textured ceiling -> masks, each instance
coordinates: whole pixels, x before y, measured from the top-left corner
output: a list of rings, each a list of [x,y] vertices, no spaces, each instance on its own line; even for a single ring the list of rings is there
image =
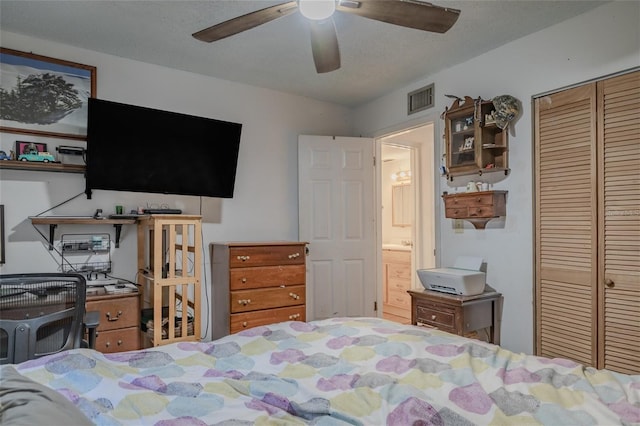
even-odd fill
[[[112,1],[0,0],[0,29],[122,57],[261,87],[287,92],[353,107],[367,102],[394,90],[519,38],[587,11],[605,2],[572,0],[568,1],[524,1],[520,0],[432,1],[437,5],[459,9],[462,13],[456,24],[445,34],[430,33],[396,26],[338,12],[334,16],[342,59],[342,68],[331,73],[317,74],[312,60],[307,21],[298,13],[278,19],[253,29],[210,44],[195,40],[190,34],[206,27],[249,12],[280,3],[276,1],[221,0],[203,1]]]

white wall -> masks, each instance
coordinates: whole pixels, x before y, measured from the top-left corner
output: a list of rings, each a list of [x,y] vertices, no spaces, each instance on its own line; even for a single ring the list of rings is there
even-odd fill
[[[49,42],[12,33],[1,32],[2,47],[40,54],[97,67],[97,98],[235,122],[243,124],[234,199],[202,198],[202,208],[198,197],[158,195],[95,190],[91,201],[82,195],[47,214],[91,215],[99,207],[107,214],[113,212],[116,204],[124,205],[126,210],[148,204],[166,204],[192,214],[203,214],[203,240],[206,245],[205,261],[206,285],[210,285],[208,243],[215,241],[298,240],[297,134],[351,135],[351,109],[306,98],[202,76]],[[84,177],[80,174],[4,170],[0,171],[0,203],[5,205],[6,263],[0,267],[2,274],[58,270],[60,257],[46,249],[42,239],[28,219],[84,191]],[[136,235],[134,226],[124,226],[121,248],[113,250],[114,274],[133,281],[136,273]],[[50,151],[59,144],[74,145],[73,141],[0,133],[0,148],[8,153],[16,140],[48,142]],[[113,226],[93,227],[61,226],[56,231],[57,239],[64,233],[109,232],[114,235]],[[173,164],[168,153],[167,174],[174,167],[189,166]],[[44,234],[48,236],[48,227],[39,227]]]
[[[458,254],[482,255],[488,264],[487,282],[504,295],[504,310],[502,318],[502,345],[514,351],[533,352],[533,253],[532,118],[531,99],[534,95],[634,67],[640,66],[640,2],[619,1],[607,4],[563,23],[510,43],[472,60],[423,79],[361,107],[356,110],[354,126],[355,134],[373,136],[385,133],[385,129],[397,128],[399,123],[408,122],[406,114],[406,94],[429,83],[435,82],[436,106],[421,115],[437,120],[436,141],[440,141],[443,128],[438,116],[452,101],[443,94],[488,98],[504,94],[513,95],[521,101],[523,108],[510,136],[510,162],[511,174],[493,188],[508,190],[506,218],[489,222],[486,230],[475,230],[467,223],[462,234],[454,232],[451,220],[444,217],[440,195],[442,191],[453,191],[444,179],[438,179],[439,187],[434,201],[439,209],[439,225],[441,230],[440,255],[442,266],[450,265]],[[436,143],[436,158],[440,158],[441,143]]]

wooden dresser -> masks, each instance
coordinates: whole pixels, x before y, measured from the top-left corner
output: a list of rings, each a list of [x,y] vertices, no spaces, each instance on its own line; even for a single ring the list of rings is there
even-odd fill
[[[102,288],[98,293],[87,295],[86,312],[96,311],[100,313],[99,325],[97,329],[96,350],[105,353],[119,352],[140,349],[140,330],[139,325],[140,305],[138,292],[118,294],[107,294]]]
[[[210,248],[212,271],[213,300],[212,309],[212,338],[216,339],[226,335],[254,327],[289,320],[306,321],[306,262],[305,255],[306,243],[300,242],[235,242],[233,243],[211,243]]]
[[[384,298],[383,313],[400,317],[409,323],[411,312],[411,300],[410,296],[407,292],[411,287],[411,251],[407,250],[403,250],[383,249],[382,253],[384,281]]]

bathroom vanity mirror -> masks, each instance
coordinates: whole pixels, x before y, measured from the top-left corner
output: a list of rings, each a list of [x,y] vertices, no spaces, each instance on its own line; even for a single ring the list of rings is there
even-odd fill
[[[404,227],[411,226],[413,207],[413,200],[412,185],[410,183],[406,184],[392,185],[392,226]]]

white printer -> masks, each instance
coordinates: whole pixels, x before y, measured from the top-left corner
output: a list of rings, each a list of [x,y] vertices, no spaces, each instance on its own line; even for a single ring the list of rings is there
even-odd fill
[[[486,274],[480,270],[483,259],[478,257],[466,256],[459,256],[456,260],[453,267],[426,269],[417,270],[418,277],[425,289],[466,296],[480,294],[484,292],[486,281]]]

